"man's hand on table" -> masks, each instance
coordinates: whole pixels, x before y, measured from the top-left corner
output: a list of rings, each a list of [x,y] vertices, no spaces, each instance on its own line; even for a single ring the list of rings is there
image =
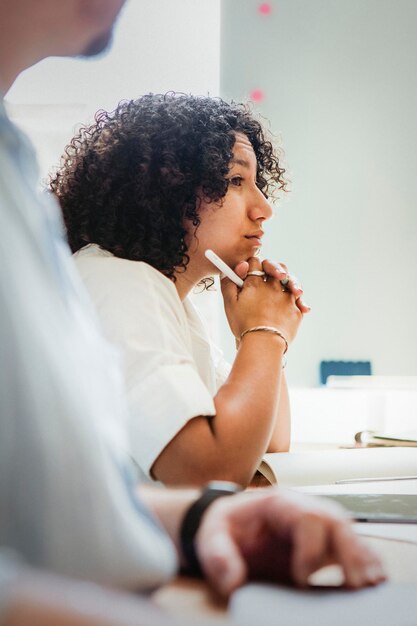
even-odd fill
[[[204,515],[196,537],[196,550],[205,576],[221,594],[227,596],[246,581],[256,579],[283,582],[291,582],[301,586],[308,584],[309,576],[326,565],[337,564],[342,568],[346,586],[354,588],[377,584],[386,579],[379,557],[355,535],[348,517],[341,507],[327,501],[272,487],[219,499],[210,506]]]

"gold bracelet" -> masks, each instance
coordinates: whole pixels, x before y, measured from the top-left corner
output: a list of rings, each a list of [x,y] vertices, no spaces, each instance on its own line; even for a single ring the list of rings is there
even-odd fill
[[[288,347],[288,341],[282,331],[275,327],[269,326],[255,326],[257,327],[252,327],[242,332],[240,336],[240,341],[247,333],[258,332],[268,332],[277,335],[282,338],[285,343],[285,349],[283,354],[287,353]]]

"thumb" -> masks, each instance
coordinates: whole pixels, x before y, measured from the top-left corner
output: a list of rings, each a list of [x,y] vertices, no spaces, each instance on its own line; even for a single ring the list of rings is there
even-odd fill
[[[227,529],[219,529],[208,537],[206,536],[199,555],[203,569],[212,586],[221,594],[227,597],[237,588],[243,584],[247,578],[247,567],[238,548]]]
[[[249,270],[249,264],[247,261],[243,261],[241,262],[240,262],[236,265],[234,270],[237,275],[242,279],[244,280],[246,277]]]

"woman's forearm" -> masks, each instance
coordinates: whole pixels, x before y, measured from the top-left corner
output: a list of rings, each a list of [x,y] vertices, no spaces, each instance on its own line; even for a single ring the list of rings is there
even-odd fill
[[[291,426],[291,414],[288,390],[285,374],[282,372],[281,381],[281,385],[278,408],[276,413],[273,431],[268,447],[267,452],[287,452],[290,446]]]
[[[187,422],[183,429],[171,440],[156,460],[152,468],[154,477],[168,484],[202,484],[209,480],[218,479],[234,481],[246,487],[255,472],[264,453],[267,449],[275,426],[276,416],[279,401],[282,372],[282,359],[285,348],[285,344],[279,336],[259,332],[248,334],[242,341],[229,377],[214,399],[216,410],[215,417],[197,416]]]
[[[244,337],[240,346],[232,369],[228,379],[215,396],[216,416],[213,422],[213,433],[220,446],[227,449],[228,462],[238,468],[237,474],[246,475],[248,482],[257,467],[262,456],[269,446],[272,437],[286,436],[288,424],[277,430],[277,416],[281,402],[281,394],[283,374],[282,369],[282,361],[285,345],[280,337],[264,333],[253,333]],[[286,440],[279,443],[285,447]]]

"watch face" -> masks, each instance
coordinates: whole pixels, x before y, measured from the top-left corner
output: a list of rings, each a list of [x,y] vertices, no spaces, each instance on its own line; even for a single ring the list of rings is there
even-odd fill
[[[215,491],[222,491],[226,492],[235,493],[242,491],[242,487],[236,483],[229,481],[223,481],[220,480],[216,481],[212,481],[208,483],[205,487],[206,490]]]

